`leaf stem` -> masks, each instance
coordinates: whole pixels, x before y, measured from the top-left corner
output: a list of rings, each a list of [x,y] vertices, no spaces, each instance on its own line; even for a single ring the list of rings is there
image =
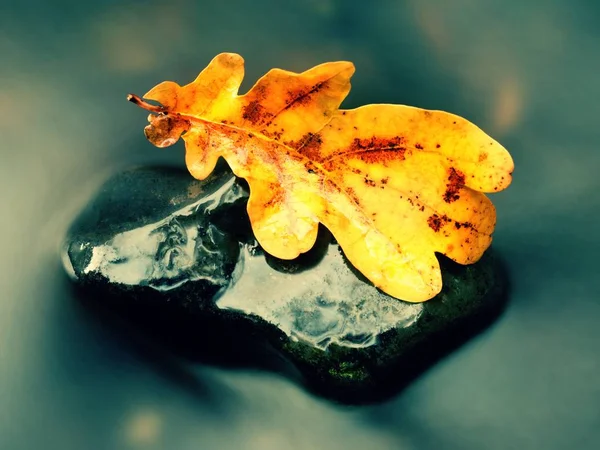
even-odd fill
[[[127,100],[146,110],[156,113],[163,113],[167,112],[165,106],[153,105],[145,101],[137,95],[133,94],[127,94]]]

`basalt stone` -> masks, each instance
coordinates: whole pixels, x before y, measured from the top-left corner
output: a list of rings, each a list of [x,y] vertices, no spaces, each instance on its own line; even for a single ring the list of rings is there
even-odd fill
[[[205,181],[194,180],[185,170],[158,168],[138,168],[112,176],[76,220],[65,238],[63,262],[86,305],[109,311],[127,319],[127,326],[136,326],[175,353],[205,363],[271,369],[297,376],[312,390],[332,398],[351,403],[381,399],[397,391],[435,361],[490,324],[503,308],[507,284],[502,266],[490,249],[478,263],[463,267],[440,255],[444,288],[433,300],[416,304],[399,301],[379,291],[351,266],[327,229],[321,229],[314,248],[293,261],[282,261],[264,253],[253,237],[245,208],[248,196],[247,185],[221,166]]]

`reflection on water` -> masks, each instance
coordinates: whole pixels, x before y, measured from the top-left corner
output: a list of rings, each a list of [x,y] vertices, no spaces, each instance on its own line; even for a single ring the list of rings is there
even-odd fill
[[[360,280],[348,267],[337,247],[332,245],[317,266],[302,272],[290,274],[277,273],[266,264],[262,254],[256,255],[250,248],[244,248],[239,280],[218,299],[217,306],[221,308],[239,310],[256,315],[275,325],[292,338],[306,341],[323,350],[333,343],[347,347],[367,347],[377,343],[377,336],[390,329],[410,326],[420,317],[423,305],[400,302],[382,293],[372,286]]]
[[[84,254],[92,254],[89,262],[84,269],[83,273],[97,272],[114,283],[137,286],[149,286],[160,291],[164,291],[176,288],[184,283],[200,280],[206,280],[217,286],[226,286],[229,281],[223,266],[214,263],[214,255],[219,253],[219,243],[226,238],[217,228],[203,220],[204,215],[221,205],[232,203],[246,195],[232,177],[216,191],[154,223],[120,233],[105,243],[95,246],[90,242],[81,242],[76,249],[69,249],[71,256],[75,251]],[[65,266],[71,265],[66,259]]]
[[[0,449],[200,448],[359,448],[532,449],[591,448],[600,439],[598,423],[600,282],[598,276],[600,203],[599,100],[600,5],[590,1],[384,0],[376,4],[338,0],[279,2],[114,1],[86,2],[32,0],[0,3],[0,103],[4,111],[0,124],[0,249],[0,433]],[[494,245],[508,263],[513,290],[509,311],[493,329],[438,366],[389,404],[351,412],[318,402],[276,376],[203,370],[197,377],[212,395],[194,396],[160,375],[126,343],[84,319],[73,305],[57,259],[58,245],[71,221],[105,177],[129,163],[183,162],[181,145],[164,152],[147,144],[141,132],[145,120],[124,98],[129,91],[143,92],[162,80],[189,81],[217,52],[237,51],[247,59],[247,84],[274,66],[300,71],[324,61],[346,59],[358,66],[346,107],[379,102],[404,103],[455,112],[472,120],[505,145],[515,157],[516,169],[512,188],[495,196],[499,219]],[[142,433],[122,431],[140,411],[152,410],[162,418],[158,441],[128,438]]]

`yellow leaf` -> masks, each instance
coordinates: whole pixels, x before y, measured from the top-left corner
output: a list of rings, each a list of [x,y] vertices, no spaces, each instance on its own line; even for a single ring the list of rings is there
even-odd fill
[[[278,258],[292,259],[313,247],[320,222],[330,230],[351,263],[379,288],[390,295],[406,301],[419,302],[433,298],[443,287],[436,251],[462,264],[475,263],[490,245],[496,218],[494,206],[483,193],[501,191],[510,184],[514,164],[508,151],[470,122],[453,114],[399,105],[368,105],[352,110],[340,110],[339,106],[348,93],[354,66],[348,62],[325,63],[299,74],[277,69],[270,70],[244,95],[237,95],[243,76],[243,60],[239,55],[226,53],[217,55],[192,83],[182,86],[170,81],[161,83],[144,96],[163,105],[152,105],[131,94],[129,99],[152,113],[145,131],[148,140],[160,147],[171,145],[182,135],[186,145],[186,164],[193,177],[204,179],[212,172],[219,157],[225,158],[234,173],[248,181],[251,191],[247,208],[255,236],[264,250]]]

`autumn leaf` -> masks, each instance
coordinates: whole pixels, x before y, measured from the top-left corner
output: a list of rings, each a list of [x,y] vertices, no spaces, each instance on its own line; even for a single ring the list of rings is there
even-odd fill
[[[168,81],[159,84],[143,96],[162,105],[149,104],[133,94],[128,99],[151,112],[145,134],[155,146],[164,147],[174,144],[181,136],[186,143],[186,166],[195,178],[204,179],[212,172],[219,157],[223,157],[236,175],[248,181],[251,190],[247,208],[254,234],[264,250],[278,258],[291,259],[310,249],[315,242],[319,223],[324,224],[333,234],[350,262],[382,291],[401,300],[420,302],[434,297],[443,287],[436,251],[461,264],[475,263],[490,245],[496,218],[495,207],[483,193],[500,191],[510,185],[513,166],[512,158],[501,145],[465,119],[449,113],[389,104],[368,105],[352,110],[340,110],[339,106],[348,93],[355,66],[348,62],[325,63],[299,74],[278,69],[269,70],[245,95],[237,95],[244,73],[244,62],[240,55],[225,53],[215,57],[193,82],[184,86]]]

